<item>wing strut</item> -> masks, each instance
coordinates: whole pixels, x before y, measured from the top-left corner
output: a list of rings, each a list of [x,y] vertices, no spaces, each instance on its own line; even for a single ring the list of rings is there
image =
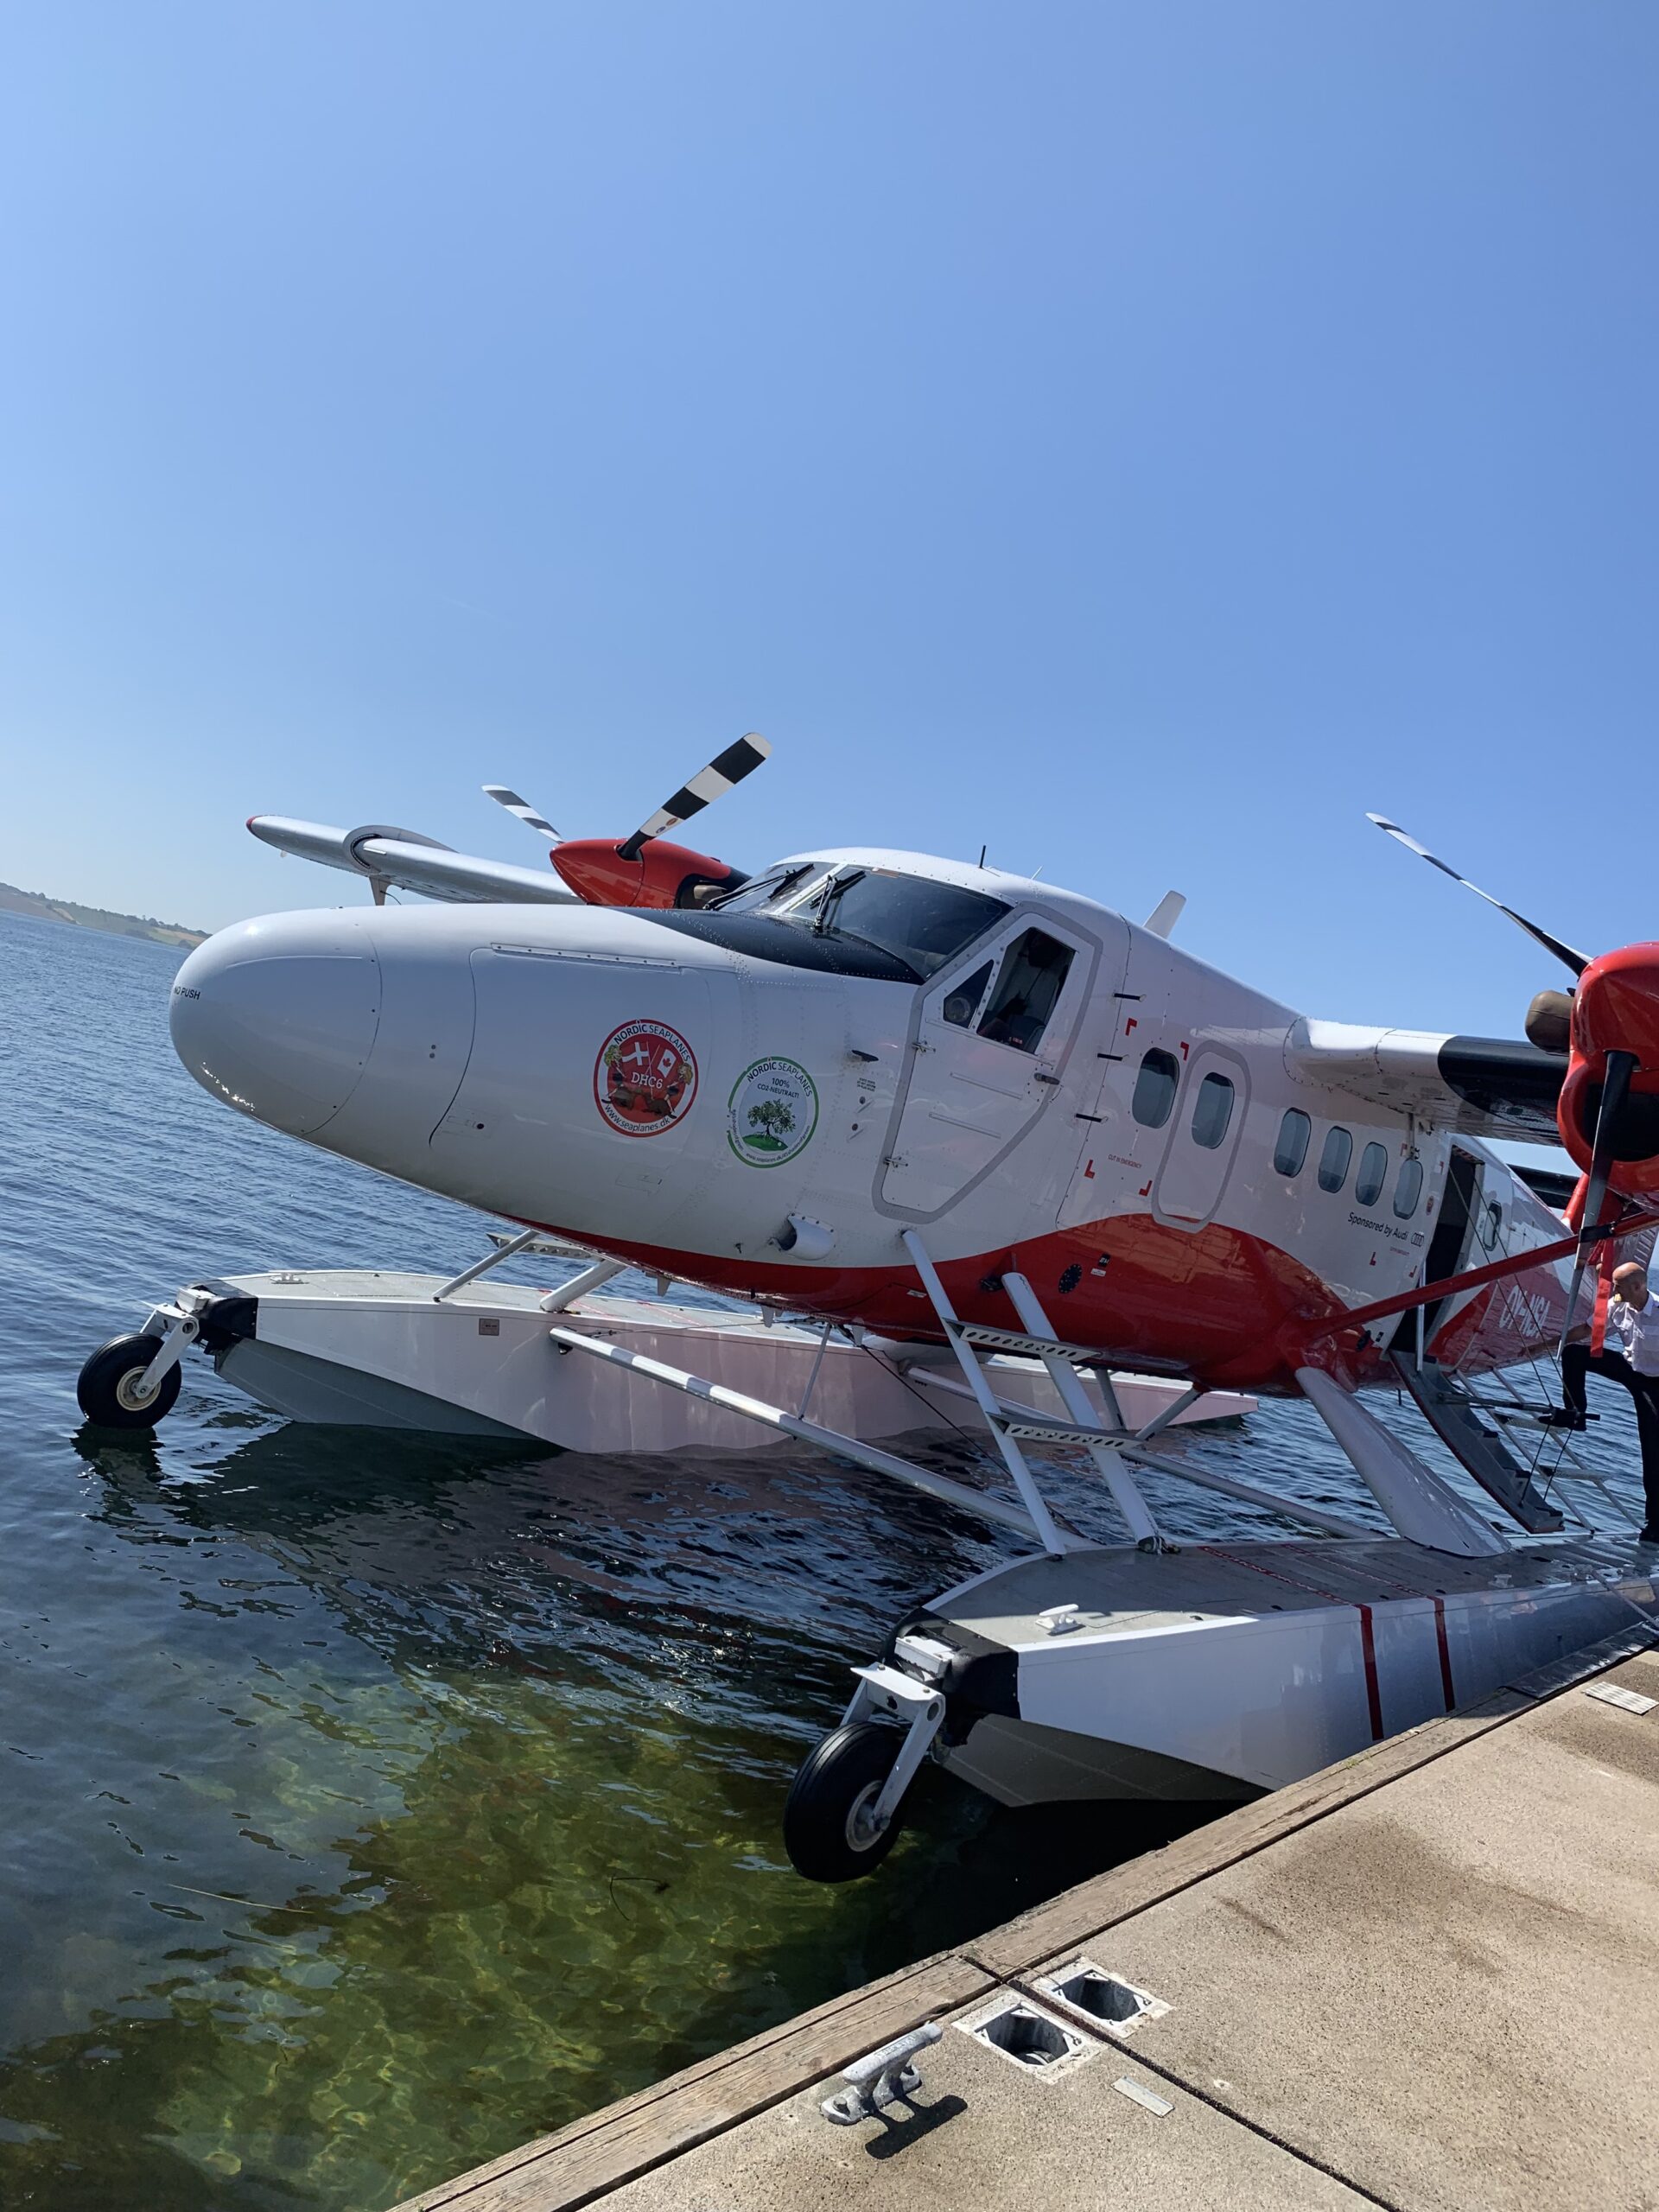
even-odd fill
[[[1428,1303],[1454,1296],[1554,1262],[1574,1257],[1580,1249],[1581,1236],[1575,1234],[1448,1278],[1443,1277],[1389,1298],[1330,1316],[1307,1328],[1301,1340],[1307,1345]],[[1617,1241],[1659,1224],[1659,1206],[1637,1210],[1618,1219],[1593,1225],[1582,1233],[1586,1250],[1605,1241]]]

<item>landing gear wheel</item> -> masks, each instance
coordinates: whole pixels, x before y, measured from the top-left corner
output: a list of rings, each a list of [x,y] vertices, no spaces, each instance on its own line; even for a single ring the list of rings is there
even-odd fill
[[[871,1872],[887,1854],[901,1826],[898,1811],[878,1830],[869,1816],[906,1739],[904,1730],[871,1722],[845,1723],[817,1744],[798,1770],[785,1804],[783,1819],[784,1842],[791,1862],[803,1877],[822,1882],[843,1882]]]
[[[89,1421],[103,1427],[130,1429],[152,1429],[175,1405],[181,1386],[180,1369],[175,1363],[146,1396],[140,1394],[136,1386],[162,1345],[162,1338],[152,1334],[130,1334],[113,1339],[90,1356],[81,1369],[76,1386],[80,1410]]]

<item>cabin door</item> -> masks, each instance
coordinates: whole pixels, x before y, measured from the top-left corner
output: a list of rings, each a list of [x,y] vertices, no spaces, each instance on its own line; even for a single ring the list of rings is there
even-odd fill
[[[1474,1262],[1469,1254],[1475,1222],[1481,1211],[1481,1164],[1478,1157],[1455,1146],[1452,1152],[1422,1278],[1425,1285],[1449,1278]],[[1422,1332],[1426,1341],[1441,1319],[1444,1300],[1427,1302],[1422,1309]],[[1414,1312],[1402,1317],[1402,1328],[1415,1337],[1418,1324]]]
[[[1453,1146],[1422,1279],[1426,1285],[1439,1281],[1507,1255],[1509,1248],[1510,1176],[1502,1164],[1488,1161]],[[1421,1308],[1423,1340],[1427,1343],[1443,1322],[1450,1324],[1479,1294],[1462,1293],[1453,1299],[1429,1301]],[[1414,1310],[1404,1315],[1395,1341],[1402,1345],[1415,1340],[1419,1324]]]
[[[1127,955],[1128,929],[1118,922],[1116,940],[1105,945],[1050,916],[1011,916],[996,932],[962,954],[922,990],[912,1024],[907,1073],[879,1193],[885,1205],[921,1219],[935,1217],[990,1174],[1045,1116],[1059,1090],[1082,1014],[1108,965],[1113,969],[1107,987],[1120,981]]]

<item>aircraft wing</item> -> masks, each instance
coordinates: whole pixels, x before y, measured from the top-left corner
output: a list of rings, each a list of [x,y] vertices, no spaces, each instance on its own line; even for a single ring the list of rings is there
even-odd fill
[[[1285,1054],[1287,1068],[1302,1080],[1469,1135],[1560,1146],[1554,1107],[1568,1065],[1567,1055],[1546,1052],[1524,1041],[1456,1036],[1302,1020],[1289,1033]]]
[[[579,904],[550,870],[534,870],[461,854],[419,834],[380,824],[350,830],[279,817],[255,816],[246,824],[252,835],[280,851],[447,902]]]

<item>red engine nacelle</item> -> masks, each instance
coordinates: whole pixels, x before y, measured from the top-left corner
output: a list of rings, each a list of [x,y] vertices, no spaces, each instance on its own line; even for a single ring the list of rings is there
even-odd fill
[[[1573,999],[1570,1063],[1556,1109],[1561,1143],[1580,1169],[1588,1172],[1610,1051],[1634,1053],[1638,1064],[1614,1140],[1615,1185],[1620,1191],[1633,1193],[1659,1191],[1659,943],[1624,947],[1592,960],[1580,977]]]
[[[601,839],[567,840],[552,849],[550,856],[556,871],[579,898],[589,904],[650,908],[697,907],[716,893],[736,888],[747,879],[746,874],[713,857],[656,837],[645,843],[636,856],[628,858],[616,842]]]

